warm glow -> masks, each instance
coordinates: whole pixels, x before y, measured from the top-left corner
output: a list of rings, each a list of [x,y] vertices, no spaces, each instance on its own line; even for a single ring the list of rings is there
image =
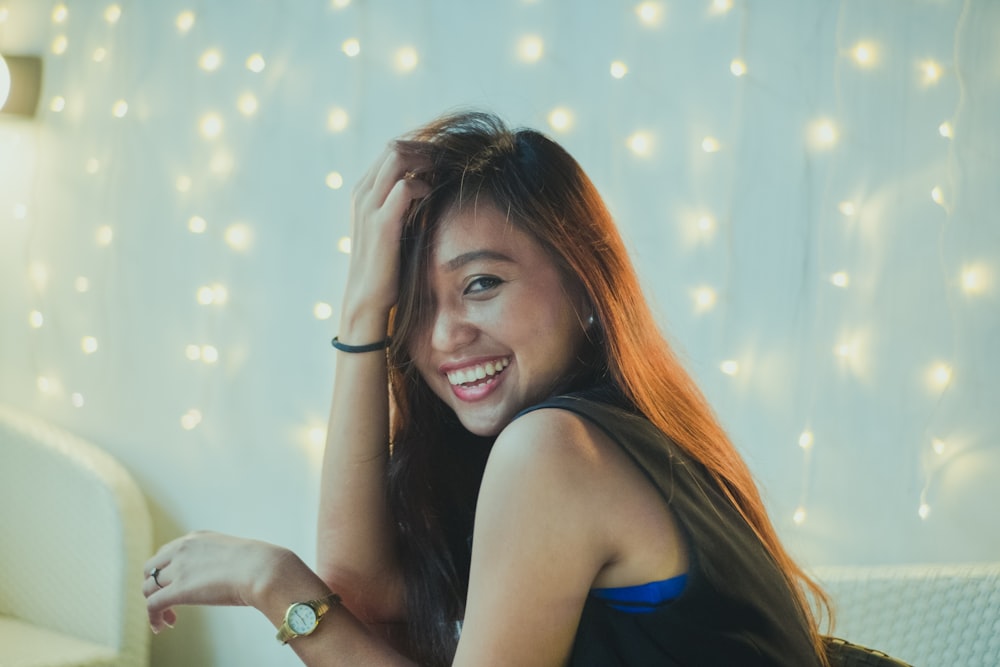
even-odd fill
[[[944,205],[944,196],[943,191],[940,186],[937,186],[932,189],[931,193],[931,197],[934,202],[940,205]]]
[[[649,133],[640,131],[632,134],[627,140],[627,144],[630,150],[637,156],[646,156],[650,154],[652,149],[652,139]]]
[[[820,119],[810,124],[808,133],[810,145],[816,149],[828,149],[834,146],[838,139],[838,132],[836,127],[833,122],[827,119]]]
[[[195,20],[195,14],[191,11],[185,11],[179,14],[175,22],[177,29],[182,33],[186,33],[193,27]]]
[[[642,23],[648,26],[655,26],[661,21],[663,12],[660,3],[656,2],[644,2],[636,6],[636,13]]]
[[[207,228],[207,222],[203,217],[195,215],[188,220],[188,227],[189,231],[196,234],[200,234],[205,232]]]
[[[199,67],[206,72],[214,72],[220,67],[222,60],[221,53],[216,49],[209,49],[203,53],[199,59]]]
[[[551,111],[548,116],[548,122],[552,129],[559,132],[563,132],[569,130],[573,123],[573,117],[571,112],[567,108],[559,107]]]
[[[802,507],[798,507],[795,511],[792,518],[794,523],[797,525],[801,525],[805,522],[807,514],[805,509]]]
[[[49,106],[50,110],[56,113],[60,113],[64,110],[66,105],[66,101],[64,97],[60,96],[56,96],[52,98]]]
[[[107,225],[103,225],[96,230],[96,240],[99,246],[106,246],[110,245],[113,239],[113,231],[111,227]]]
[[[230,248],[237,251],[244,251],[250,246],[252,235],[250,229],[245,223],[236,223],[231,225],[225,230],[224,237],[225,241]]]
[[[49,274],[47,266],[40,262],[32,262],[28,268],[28,276],[30,281],[38,291],[43,291],[48,284]]]
[[[626,64],[621,61],[612,61],[610,68],[610,73],[612,77],[618,79],[622,79],[628,72],[628,68]]]
[[[97,173],[100,169],[100,162],[95,158],[89,158],[86,162],[84,168],[85,172],[92,175]]]
[[[932,448],[934,452],[938,455],[943,455],[946,450],[946,444],[943,440],[939,439],[932,439]]]
[[[54,7],[51,17],[54,23],[64,23],[68,16],[68,10],[65,4],[60,3]]]
[[[418,65],[419,59],[417,51],[411,47],[403,47],[396,52],[394,60],[397,71],[404,73],[412,71]]]
[[[84,293],[88,292],[90,288],[90,284],[89,279],[83,276],[80,276],[75,279],[74,284],[74,289],[79,293]]]
[[[932,60],[925,60],[919,64],[919,68],[922,75],[922,80],[924,84],[929,86],[938,82],[943,74],[943,69],[938,63]]]
[[[801,448],[806,450],[811,449],[814,443],[814,437],[813,433],[807,430],[802,432],[799,438],[798,443]]]
[[[44,323],[44,317],[42,313],[36,310],[29,312],[29,325],[33,328],[37,329],[42,327]]]
[[[837,272],[831,276],[831,283],[836,286],[843,288],[849,286],[849,275],[845,272]]]
[[[106,58],[107,54],[107,50],[103,47],[99,47],[93,52],[92,56],[92,60],[97,63],[103,62]]]
[[[51,52],[56,55],[61,55],[65,53],[68,47],[68,38],[64,35],[58,35],[53,41],[51,45]]]
[[[181,426],[186,430],[191,430],[197,427],[202,422],[202,414],[199,410],[192,408],[181,417]]]
[[[727,375],[734,376],[739,373],[740,365],[737,361],[733,360],[726,360],[720,365],[720,369],[723,373]]]
[[[81,347],[82,351],[86,354],[91,354],[97,351],[98,347],[98,342],[96,338],[91,336],[86,336],[81,339]]]
[[[248,116],[255,114],[258,108],[258,99],[251,93],[247,92],[240,96],[237,102],[237,107],[241,114]]]
[[[119,118],[123,118],[128,112],[128,103],[124,100],[119,100],[115,102],[112,108],[112,116]]]
[[[731,73],[735,76],[740,77],[744,76],[747,72],[747,68],[746,64],[743,60],[739,59],[733,59],[730,64],[730,69]]]
[[[850,217],[855,215],[857,211],[857,207],[853,202],[847,201],[842,201],[838,206],[838,210],[845,216]]]
[[[352,245],[350,237],[346,236],[340,238],[337,244],[337,249],[344,254],[350,254]]]
[[[732,0],[713,0],[710,11],[713,15],[720,15],[728,13],[733,8],[733,4]]]
[[[709,287],[700,287],[693,291],[693,296],[695,303],[695,310],[700,313],[711,309],[716,304],[717,296],[716,291]]]
[[[954,132],[952,124],[946,121],[940,124],[938,129],[941,136],[950,139],[954,137]]]
[[[78,408],[82,408],[85,404],[85,400],[82,394],[75,392],[71,395],[71,403],[74,407]]]
[[[526,35],[521,38],[517,45],[517,51],[520,61],[527,63],[532,63],[536,62],[542,57],[544,50],[543,42],[540,37],[533,35]]]
[[[349,115],[344,109],[337,107],[333,107],[329,112],[327,120],[327,126],[330,131],[335,132],[341,132],[348,126],[349,120]]]
[[[931,368],[928,373],[928,378],[931,385],[937,388],[943,389],[951,382],[953,373],[952,369],[949,365],[942,363],[938,363]]]
[[[343,176],[338,171],[334,171],[327,174],[325,181],[326,185],[331,189],[337,190],[343,186],[344,182]]]
[[[921,503],[918,509],[918,516],[923,520],[927,519],[930,513],[931,509],[928,503]]]
[[[218,137],[222,130],[223,125],[221,117],[215,113],[210,113],[202,117],[199,123],[199,128],[202,136],[208,139],[214,139]]]
[[[262,55],[256,52],[247,59],[246,64],[247,69],[255,73],[260,73],[265,69],[266,63]]]
[[[966,294],[973,295],[981,294],[987,291],[989,284],[989,279],[990,275],[986,266],[977,264],[963,268],[961,275],[961,285],[962,289]]]
[[[707,153],[712,153],[720,151],[721,146],[719,142],[715,137],[708,136],[703,139],[701,146],[702,150]]]
[[[228,299],[228,290],[223,286],[219,284],[215,284],[210,286],[203,286],[198,289],[196,296],[198,303],[202,305],[224,305]]]
[[[850,54],[855,63],[861,67],[870,67],[876,64],[878,52],[874,44],[867,42],[860,42],[851,49]]]
[[[321,320],[328,320],[332,315],[333,310],[331,304],[323,302],[318,302],[314,305],[313,312],[316,319]]]
[[[342,43],[341,50],[349,57],[356,57],[360,52],[360,43],[358,39],[354,38],[349,38]]]
[[[182,175],[177,177],[175,181],[175,188],[178,192],[185,193],[191,190],[192,184],[192,179],[188,176]]]
[[[213,345],[203,345],[200,350],[200,357],[203,362],[207,364],[212,364],[217,362],[219,358],[219,352]]]
[[[344,9],[350,5],[351,0],[332,0],[331,2],[333,9]]]
[[[105,10],[103,16],[106,22],[110,24],[115,24],[120,19],[122,12],[120,6],[116,4],[111,4]]]

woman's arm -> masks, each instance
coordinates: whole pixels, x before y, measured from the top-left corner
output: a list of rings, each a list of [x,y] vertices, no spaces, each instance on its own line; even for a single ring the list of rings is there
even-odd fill
[[[388,379],[385,354],[381,351],[364,353],[337,352],[335,380],[322,473],[318,533],[318,573],[327,584],[342,596],[345,606],[368,623],[398,620],[403,614],[401,574],[396,559],[394,532],[386,505],[386,471],[388,459],[389,423]],[[403,217],[412,200],[426,194],[428,185],[407,175],[420,165],[390,149],[379,158],[355,189],[352,204],[352,252],[338,333],[339,341],[352,345],[368,344],[385,339],[390,309],[397,299],[399,242]]]

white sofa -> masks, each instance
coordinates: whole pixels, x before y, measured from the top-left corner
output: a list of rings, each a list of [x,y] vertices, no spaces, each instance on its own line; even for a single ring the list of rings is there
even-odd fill
[[[908,565],[851,567],[843,566],[814,568],[811,572],[833,598],[836,621],[833,635],[886,653],[915,667],[1000,667],[1000,562],[956,565]]]
[[[4,667],[141,667],[149,664],[149,634],[141,592],[142,566],[152,551],[152,526],[145,500],[132,478],[119,463],[95,445],[0,404],[0,664]]]

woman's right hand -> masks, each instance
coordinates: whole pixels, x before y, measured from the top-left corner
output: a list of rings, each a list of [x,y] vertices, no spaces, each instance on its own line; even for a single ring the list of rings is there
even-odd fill
[[[372,336],[384,335],[388,312],[398,299],[399,247],[404,216],[411,202],[428,194],[430,186],[413,174],[425,166],[419,158],[403,156],[391,145],[375,162],[355,188],[352,197],[352,218],[351,255],[339,334],[344,342],[355,344],[369,342]]]

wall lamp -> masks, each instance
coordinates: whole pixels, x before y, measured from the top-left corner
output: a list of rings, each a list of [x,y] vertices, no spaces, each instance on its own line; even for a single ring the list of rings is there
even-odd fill
[[[42,58],[35,56],[17,56],[0,54],[0,113],[33,117],[37,110],[41,89],[42,67]]]

